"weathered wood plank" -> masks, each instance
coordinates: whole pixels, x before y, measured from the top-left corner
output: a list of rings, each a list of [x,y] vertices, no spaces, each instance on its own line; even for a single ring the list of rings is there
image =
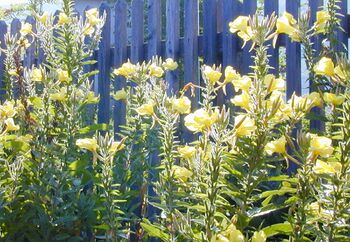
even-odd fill
[[[166,49],[165,53],[167,58],[177,59],[179,54],[179,48],[180,26],[180,21],[179,17],[180,7],[180,0],[167,0],[166,3]],[[169,93],[178,91],[180,87],[178,75],[178,70],[177,70],[167,72],[166,76],[166,80],[169,86]]]
[[[133,0],[131,6],[131,27],[132,25],[131,32],[131,58],[130,58],[133,63],[136,63],[142,61],[144,57],[143,52],[144,33],[143,24],[144,16],[143,11],[144,1],[142,0]]]
[[[290,38],[287,38],[286,43],[286,62],[287,94],[288,100],[292,95],[294,93],[301,96],[301,48],[300,43],[292,42]],[[295,0],[291,1],[286,1],[286,11],[292,14],[296,18],[298,17],[300,4],[300,0]],[[293,162],[289,162],[290,164],[288,170],[289,173],[293,172],[297,169],[297,165]],[[296,129],[294,133],[295,136]]]
[[[198,0],[186,0],[184,8],[184,20],[185,24],[184,28],[184,85],[192,82],[192,83],[196,85],[200,85],[199,80],[198,52],[198,15]],[[199,89],[195,94],[195,96],[191,96],[190,93],[187,93],[192,103],[192,109],[198,109],[199,94],[200,96]],[[182,126],[182,131],[184,140],[189,141],[193,140],[193,134],[186,128]],[[212,33],[215,38],[217,33]],[[213,19],[217,18],[214,14]],[[216,54],[215,52],[211,55]],[[214,23],[216,24],[216,20]]]
[[[127,3],[123,0],[118,0],[115,6],[115,33],[114,37],[115,41],[114,40],[115,45],[114,54],[114,68],[120,67],[127,59]],[[120,126],[126,124],[126,105],[124,101],[118,100],[120,101],[114,101],[114,114],[113,112],[114,120],[114,129],[115,135],[120,132]],[[114,81],[114,86],[115,90],[120,90],[126,87],[126,79],[120,76],[117,76]]]
[[[148,52],[147,59],[149,60],[154,56],[160,56],[161,54],[161,1],[159,0],[149,0],[148,3]]]
[[[309,6],[310,4],[310,28],[316,20],[316,14],[318,10],[321,10],[320,6],[323,6],[323,0],[313,0],[315,1],[310,1]],[[315,49],[315,54],[314,52],[315,57],[316,57],[320,54],[322,41],[322,35],[315,35],[311,40],[313,44],[313,48]],[[310,128],[314,130],[323,130],[325,129],[324,122],[323,122],[319,120],[311,120],[310,123]],[[324,115],[324,111],[320,108],[316,107],[312,109],[312,112],[317,115]],[[313,80],[309,80],[310,88],[310,92],[315,91],[314,85],[313,84]]]
[[[216,63],[217,61],[217,15],[222,16],[217,11],[217,2],[212,0],[204,0],[203,5],[203,29],[204,47],[205,45],[204,52],[204,63],[208,65],[212,65]]]
[[[111,18],[111,12],[110,8],[107,3],[102,3],[99,9],[101,15],[106,14],[106,20],[102,30],[102,37],[99,45],[98,56],[98,68],[99,72],[98,77],[98,92],[100,96],[100,101],[98,107],[98,123],[104,123],[109,124],[110,112],[110,70],[111,58],[110,51],[111,45],[110,40]]]

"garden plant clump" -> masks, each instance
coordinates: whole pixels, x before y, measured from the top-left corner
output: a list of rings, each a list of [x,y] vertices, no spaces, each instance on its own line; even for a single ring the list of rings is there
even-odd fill
[[[87,71],[96,62],[91,60],[100,40],[105,18],[97,9],[87,10],[84,18],[75,15],[72,0],[64,0],[62,10],[57,17],[44,13],[36,14],[36,27],[24,22],[19,34],[6,36],[6,47],[0,51],[5,55],[4,91],[1,97],[0,116],[0,241],[148,241],[155,238],[162,241],[253,242],[276,241],[350,241],[350,62],[340,50],[335,33],[341,28],[337,0],[329,0],[324,9],[318,11],[316,23],[311,23],[309,13],[302,14],[298,19],[286,12],[279,16],[238,16],[228,26],[233,35],[238,35],[249,48],[253,61],[250,73],[244,76],[233,66],[222,67],[205,65],[201,66],[202,86],[189,83],[179,91],[170,90],[164,75],[177,69],[179,64],[174,60],[155,57],[150,62],[136,63],[127,62],[110,72],[118,80],[125,77],[126,84],[123,89],[113,91],[111,98],[126,106],[126,122],[114,132],[113,122],[103,124],[96,122],[99,98],[92,90],[95,71]],[[286,82],[282,73],[273,76],[269,62],[268,50],[274,46],[281,35],[301,43],[312,90],[308,95],[286,97]],[[26,51],[35,42],[45,57],[39,65],[23,66],[23,58]],[[310,130],[309,121],[316,118],[321,118],[326,129]],[[323,38],[321,51],[317,53],[312,40],[317,37]],[[217,97],[222,92],[227,99],[226,105],[219,105]],[[299,166],[295,172],[286,173],[291,162]],[[322,117],[316,115],[314,109],[324,109]]]

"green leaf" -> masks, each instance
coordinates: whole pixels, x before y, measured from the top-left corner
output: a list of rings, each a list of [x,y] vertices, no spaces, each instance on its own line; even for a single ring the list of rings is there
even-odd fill
[[[279,234],[288,234],[292,232],[292,228],[291,224],[287,223],[278,223],[280,224],[275,224],[264,228],[263,230],[267,237],[270,237]]]
[[[108,130],[109,125],[102,123],[104,124],[96,124],[88,126],[85,127],[80,129],[79,132],[81,134],[85,134],[89,133],[93,131],[101,130],[104,131]]]
[[[162,229],[154,225],[150,224],[150,222],[148,220],[144,219],[145,222],[141,222],[141,227],[147,232],[149,236],[159,238],[163,241],[169,241],[170,237],[169,235],[162,231]]]

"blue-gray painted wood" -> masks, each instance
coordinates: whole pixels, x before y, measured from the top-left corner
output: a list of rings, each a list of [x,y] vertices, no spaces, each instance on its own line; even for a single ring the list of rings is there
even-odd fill
[[[252,44],[252,41],[249,41],[245,46],[243,49],[243,54],[242,58],[243,62],[242,71],[245,75],[246,74],[252,71],[250,67],[251,66],[253,65],[252,53],[249,52],[250,49]],[[252,16],[255,14],[257,7],[257,1],[255,0],[244,0],[243,5],[243,15],[248,16]]]
[[[2,54],[1,52],[0,59],[0,100],[3,101],[4,101],[4,96],[5,92],[4,87],[4,82],[5,66],[4,61],[6,57],[3,52]],[[5,37],[7,33],[7,26],[6,22],[2,21],[0,21],[0,47],[1,49],[5,49],[6,47],[5,41]]]
[[[198,15],[198,0],[186,0],[184,7],[184,22],[186,23],[184,31],[184,85],[192,82],[192,83],[196,85],[200,85],[199,80],[198,47],[198,23],[199,20]],[[185,94],[191,99],[192,105],[192,109],[194,110],[198,108],[198,103],[200,94],[198,89],[195,93],[195,96],[191,96],[190,90]],[[183,134],[182,138],[187,141],[191,141],[193,138],[193,134],[186,128],[184,127],[182,128]],[[213,35],[216,39],[216,30]],[[217,17],[213,15],[214,19]],[[215,52],[211,54],[216,54]],[[215,23],[216,26],[216,20]]]
[[[115,45],[114,52],[114,68],[120,67],[123,63],[127,61],[127,3],[123,0],[117,0],[115,7],[115,24],[114,41]],[[126,106],[125,102],[121,100],[117,101],[114,100],[114,131],[116,136],[120,131],[120,126],[126,124]],[[120,76],[117,76],[114,81],[114,86],[115,90],[121,90],[122,88],[126,88],[126,79]]]
[[[323,6],[323,0],[312,0],[314,1],[309,1],[310,9],[310,27],[315,23],[316,19],[316,11],[321,10],[320,6]],[[315,36],[311,38],[312,44],[313,42],[313,47],[315,50],[314,56],[316,57],[320,54],[322,43],[322,35],[315,35]],[[311,120],[310,123],[310,128],[313,130],[320,131],[325,129],[325,123],[320,120]],[[312,112],[317,115],[324,115],[324,110],[320,108],[316,107],[312,109]],[[317,91],[313,84],[315,80],[309,80],[310,88],[310,92],[315,91]]]
[[[217,2],[212,0],[204,0],[203,3],[203,31],[204,45],[205,47],[203,51],[204,51],[204,63],[208,65],[212,65],[216,63],[217,61],[217,26],[217,17],[218,15]]]
[[[269,42],[270,46],[268,50],[269,60],[269,64],[273,69],[270,70],[271,73],[277,75],[279,72],[279,47],[273,48],[272,43],[272,41]],[[279,9],[279,1],[277,0],[266,0],[264,6],[264,15],[267,16],[271,16],[272,13],[275,13],[278,17]]]
[[[239,5],[238,0],[223,0],[222,3],[223,12],[222,19],[223,28],[222,37],[222,66],[223,70],[228,66],[233,66],[234,69],[238,69],[239,61],[240,57],[239,56],[239,50],[240,48],[238,44],[239,42],[237,34],[232,34],[229,30],[229,23],[235,19],[240,14],[239,9]],[[224,100],[219,100],[223,98],[220,96],[218,102],[220,103],[224,102],[225,104],[230,105],[230,99],[234,95],[234,91],[231,84],[226,86],[227,95],[224,98]]]
[[[100,101],[98,107],[98,123],[104,123],[109,124],[110,110],[110,70],[111,56],[110,51],[111,47],[110,40],[111,18],[111,12],[110,8],[108,4],[102,3],[99,9],[101,15],[106,14],[106,20],[102,30],[102,37],[99,45],[98,56],[98,68],[99,72],[98,77],[98,92],[100,96]]]
[[[149,0],[148,3],[148,52],[147,59],[149,60],[154,56],[160,56],[161,54],[161,4],[161,0]]]
[[[179,13],[180,5],[180,0],[167,0],[166,3],[166,57],[176,59],[178,58],[179,47],[180,27]],[[169,93],[178,91],[180,87],[179,82],[178,74],[178,70],[176,70],[167,72],[166,76],[166,80],[169,86]]]
[[[29,41],[30,42],[32,43],[26,50],[23,62],[24,67],[31,68],[33,64],[34,66],[35,60],[36,41],[36,39],[34,42],[34,36],[32,35],[30,35],[27,37]],[[28,23],[32,25],[32,29],[35,34],[36,30],[36,21],[34,17],[30,16],[28,16],[25,21],[27,23]]]
[[[144,57],[143,53],[144,33],[143,24],[142,24],[144,20],[144,1],[142,0],[134,0],[131,4],[131,27],[132,25],[131,34],[132,32],[131,41],[131,60],[134,64],[135,63],[142,61]]]
[[[287,83],[287,98],[289,99],[292,95],[294,93],[301,96],[301,48],[300,43],[292,42],[290,38],[287,38],[286,43],[286,69],[287,75],[286,73]],[[286,1],[286,11],[290,13],[297,19],[299,12],[300,0],[295,0],[291,1]],[[290,162],[288,170],[289,173],[296,171],[297,167],[296,163]],[[294,136],[296,132],[294,129]]]

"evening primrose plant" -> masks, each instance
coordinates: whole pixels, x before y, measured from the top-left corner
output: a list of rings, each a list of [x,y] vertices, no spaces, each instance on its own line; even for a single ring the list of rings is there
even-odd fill
[[[350,61],[338,49],[334,33],[341,27],[337,0],[329,0],[326,6],[316,13],[316,22],[311,24],[309,12],[296,17],[286,12],[278,16],[239,16],[228,25],[230,31],[241,39],[244,46],[249,46],[253,62],[250,72],[243,74],[236,66],[201,65],[202,85],[189,83],[177,92],[170,92],[165,77],[180,66],[175,60],[156,57],[147,62],[133,63],[129,60],[112,71],[114,81],[126,80],[123,88],[113,90],[111,97],[126,110],[125,122],[118,127],[113,127],[112,122],[98,123],[96,114],[99,98],[92,90],[95,71],[85,73],[96,61],[89,61],[98,45],[105,17],[96,9],[87,10],[83,19],[74,14],[72,1],[64,0],[62,11],[55,17],[45,12],[36,16],[37,27],[24,22],[18,35],[6,35],[5,61],[4,94],[0,109],[0,241],[148,241],[156,238],[162,241],[251,242],[280,241],[349,241],[350,135]],[[272,74],[268,52],[282,35],[301,44],[312,89],[309,94],[286,96],[287,83],[282,74]],[[34,42],[38,44],[44,55],[34,66],[23,65],[24,52]],[[313,114],[315,109],[322,109],[325,129],[312,130],[305,121],[318,116]],[[234,94],[225,105],[218,105],[218,95],[227,95],[227,89],[234,90]],[[313,42],[315,38],[323,38],[321,49],[317,53]],[[287,169],[292,162],[297,165],[296,171],[287,173]]]

